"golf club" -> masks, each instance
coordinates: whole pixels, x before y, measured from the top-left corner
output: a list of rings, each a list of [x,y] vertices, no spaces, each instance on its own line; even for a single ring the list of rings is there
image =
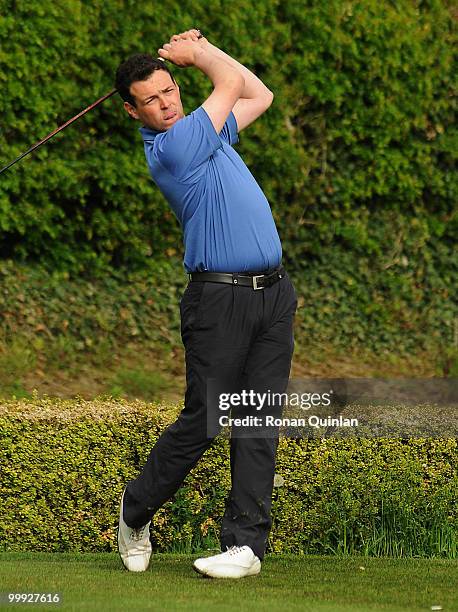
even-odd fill
[[[1,169],[0,170],[0,174],[1,174],[27,155],[31,153],[58,133],[95,107],[116,93],[118,91],[115,89],[110,92],[102,97],[82,111],[70,119],[62,125],[53,131],[44,138],[36,143],[25,152],[12,161]]]
[[[36,143],[25,152],[2,168],[0,170],[0,174],[1,174],[23,158],[45,143],[58,133],[70,125],[75,121],[110,97],[117,93],[117,89],[114,89],[103,96],[59,127],[54,130],[44,138]],[[157,58],[164,62],[164,58]]]

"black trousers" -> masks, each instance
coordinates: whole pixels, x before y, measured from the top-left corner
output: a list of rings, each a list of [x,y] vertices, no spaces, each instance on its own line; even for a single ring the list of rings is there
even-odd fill
[[[213,441],[213,435],[208,435],[208,411],[217,412],[218,406],[207,404],[207,384],[208,379],[230,381],[232,391],[237,388],[244,389],[265,390],[265,380],[273,380],[271,391],[284,392],[289,376],[294,343],[293,336],[293,321],[298,301],[294,288],[287,274],[271,287],[258,290],[249,287],[207,282],[190,282],[183,295],[180,304],[182,338],[185,349],[187,385],[184,408],[176,421],[164,431],[153,448],[138,478],[128,483],[124,499],[124,521],[131,527],[139,527],[147,523],[158,509],[176,492],[186,476]],[[249,545],[259,558],[263,558],[271,523],[270,513],[278,434],[253,437],[236,436],[233,429],[230,445],[231,488],[222,522],[220,538],[222,551],[233,545]]]

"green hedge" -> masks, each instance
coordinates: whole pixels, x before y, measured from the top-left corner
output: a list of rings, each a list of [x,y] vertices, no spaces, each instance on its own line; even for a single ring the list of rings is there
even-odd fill
[[[76,0],[32,0],[27,3],[0,0],[0,110],[3,119],[0,134],[0,152],[4,163],[111,88],[117,63],[135,51],[154,50],[173,32],[198,25],[209,39],[254,69],[276,95],[270,110],[242,134],[238,149],[269,197],[284,247],[284,258],[300,294],[299,330],[310,345],[329,343],[347,351],[360,346],[377,353],[440,349],[445,376],[456,370],[458,264],[453,250],[457,226],[457,136],[454,88],[456,31],[451,4],[439,0],[349,3],[342,0],[293,2],[235,0],[226,12],[219,0],[196,0],[190,11],[174,0],[163,11],[148,2],[135,5],[109,0],[88,5]],[[182,270],[181,230],[164,199],[148,176],[140,135],[115,96],[0,177],[0,257],[39,263],[57,280],[82,275],[90,282],[115,274],[120,279],[149,272],[152,285],[159,285],[165,268],[178,278]],[[197,71],[174,68],[187,113],[197,106],[211,90],[208,80]]]
[[[367,440],[339,440],[323,438],[318,440],[280,440],[273,506],[273,527],[268,547],[268,552],[317,553],[354,553],[376,555],[456,557],[457,503],[457,443],[455,439]],[[137,474],[159,434],[175,417],[180,408],[100,398],[91,402],[81,400],[63,401],[36,397],[31,401],[3,402],[0,406],[1,445],[0,450],[2,512],[0,516],[0,546],[1,550],[68,551],[110,551],[116,549],[116,529],[119,499],[125,482]],[[160,551],[194,551],[218,545],[218,524],[230,484],[227,440],[218,439],[192,472],[174,498],[155,515],[151,532],[154,549]]]
[[[385,264],[395,266],[398,273],[424,264],[422,249],[439,242],[450,245],[456,228],[457,175],[453,171],[458,149],[453,81],[457,66],[453,49],[456,41],[452,6],[442,0],[350,3],[343,0],[292,2],[234,0],[228,12],[219,0],[196,0],[189,10],[176,0],[167,3],[166,12],[150,2],[133,5],[112,0],[88,4],[78,0],[31,0],[27,2],[0,1],[0,111],[2,115],[0,146],[2,161],[6,163],[54,128],[112,88],[117,63],[135,51],[155,51],[174,32],[198,25],[211,40],[255,70],[276,95],[270,110],[242,135],[239,149],[270,199],[288,257],[297,264],[320,257],[327,244],[352,252],[355,266],[359,257],[388,258]],[[95,274],[111,266],[143,267],[149,258],[163,258],[180,249],[180,232],[171,212],[147,173],[140,136],[122,108],[120,100],[112,98],[0,178],[0,253],[12,258],[39,259],[53,269]],[[211,89],[207,79],[196,70],[175,69],[187,113],[201,103]]]
[[[171,259],[143,271],[117,270],[97,279],[69,278],[68,273],[49,272],[42,266],[0,260],[0,353],[7,362],[12,343],[26,345],[33,361],[37,359],[63,368],[81,359],[85,360],[119,351],[132,343],[145,349],[181,347],[179,312],[178,304],[187,282],[178,259]],[[319,360],[320,351],[334,349],[346,354],[360,347],[380,360],[401,359],[427,352],[429,372],[439,375],[458,376],[458,348],[454,342],[458,321],[456,262],[451,247],[446,251],[442,247],[442,276],[436,278],[431,272],[441,255],[437,254],[425,268],[402,276],[391,270],[378,269],[363,257],[356,269],[351,255],[343,250],[329,249],[326,256],[306,267],[304,275],[292,265],[288,267],[299,297],[296,319],[296,356],[312,354]],[[425,275],[423,283],[418,282],[419,274]]]

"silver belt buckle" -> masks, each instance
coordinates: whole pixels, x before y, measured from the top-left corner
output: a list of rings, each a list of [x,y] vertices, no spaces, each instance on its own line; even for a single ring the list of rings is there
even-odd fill
[[[257,283],[258,283],[258,280],[256,279],[260,279],[264,277],[264,275],[259,275],[257,276],[253,276],[252,279],[253,289],[256,290],[264,289],[264,287],[259,287]]]

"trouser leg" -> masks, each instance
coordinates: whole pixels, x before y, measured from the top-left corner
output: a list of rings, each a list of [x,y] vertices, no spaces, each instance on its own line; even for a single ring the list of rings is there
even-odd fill
[[[182,337],[185,349],[187,385],[184,408],[176,421],[164,431],[151,451],[146,463],[138,477],[128,483],[124,499],[124,520],[130,527],[139,527],[149,521],[153,515],[177,490],[188,473],[215,438],[207,436],[207,413],[206,380],[223,376],[228,380],[235,380],[240,377],[249,346],[243,327],[244,311],[238,308],[238,300],[234,300],[232,286],[207,283],[190,283],[184,294],[180,304]]]
[[[201,385],[191,375],[185,399],[185,408],[175,422],[164,431],[149,454],[147,461],[140,474],[136,479],[128,483],[125,496],[124,511],[124,520],[130,527],[140,527],[150,520],[155,512],[175,493],[189,472],[212,442],[207,436],[205,415],[201,414],[205,399],[201,393]]]
[[[181,302],[182,335],[186,358],[187,386],[184,409],[175,423],[164,432],[152,450],[140,475],[128,484],[125,496],[124,519],[130,527],[139,527],[149,521],[157,509],[174,494],[188,473],[212,442],[213,436],[208,437],[206,382],[209,378],[226,381],[235,388],[240,384],[242,376],[247,385],[254,385],[258,377],[271,376],[288,379],[292,352],[292,320],[296,306],[295,295],[290,280],[286,277],[270,288],[258,291],[245,287],[208,283],[190,283]],[[221,540],[222,546],[251,544],[257,555],[262,559],[270,525],[271,498],[277,441],[273,437],[253,440],[234,439],[231,444],[232,488],[223,522]],[[244,509],[248,511],[248,517],[242,516]],[[212,405],[207,408],[214,411],[218,408]]]
[[[233,428],[231,442],[231,465],[232,487],[226,502],[226,507],[221,529],[221,545],[222,551],[233,545],[249,545],[260,559],[264,558],[265,549],[271,526],[271,505],[276,453],[278,442],[278,427],[264,427],[260,430],[256,425],[252,430],[257,437],[249,437],[250,428]],[[251,346],[243,374],[243,389],[260,393],[284,393],[287,387],[293,351],[293,321],[296,308],[296,296],[289,278],[285,278],[282,285],[278,283],[264,292],[264,318],[267,324]],[[281,406],[270,406],[252,413],[264,416],[268,413],[274,416],[281,416]],[[236,409],[237,416],[242,416],[241,410]]]

